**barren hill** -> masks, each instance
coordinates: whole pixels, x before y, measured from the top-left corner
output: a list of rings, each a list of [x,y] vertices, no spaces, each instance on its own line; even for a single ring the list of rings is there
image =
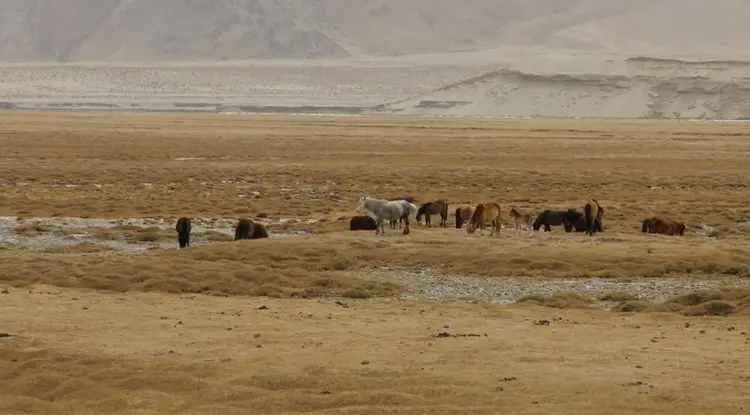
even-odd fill
[[[98,61],[225,60],[267,58],[338,58],[354,56],[387,56],[513,47],[624,53],[646,55],[700,54],[708,55],[741,53],[750,49],[750,4],[740,0],[560,0],[262,0],[0,0],[0,61]]]

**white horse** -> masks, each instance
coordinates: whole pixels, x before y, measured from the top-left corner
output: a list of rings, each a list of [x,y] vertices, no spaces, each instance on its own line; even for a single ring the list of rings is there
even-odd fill
[[[409,221],[409,217],[416,214],[418,207],[414,204],[404,200],[399,200],[391,201],[364,196],[359,199],[359,204],[357,208],[358,212],[366,213],[367,210],[374,215],[377,222],[377,227],[376,234],[384,235],[384,221],[396,220],[403,218],[405,225],[403,232],[404,235],[409,234],[410,230]]]

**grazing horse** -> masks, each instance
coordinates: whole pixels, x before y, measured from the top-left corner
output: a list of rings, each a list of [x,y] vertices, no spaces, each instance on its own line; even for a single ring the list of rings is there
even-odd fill
[[[601,224],[601,220],[603,215],[603,209],[598,203],[597,199],[591,199],[584,205],[584,216],[586,227],[585,234],[592,236],[596,230],[595,220],[598,220]]]
[[[377,227],[376,234],[384,235],[384,220],[394,220],[403,219],[405,223],[403,234],[405,235],[410,233],[410,227],[409,216],[415,213],[418,209],[416,205],[405,200],[399,200],[391,201],[364,196],[359,199],[359,204],[356,210],[364,213],[365,210],[371,212],[377,218]]]
[[[669,235],[673,236],[677,235],[680,236],[684,236],[685,226],[684,222],[679,222],[663,217],[651,217],[642,221],[642,233],[652,233]]]
[[[178,234],[178,244],[181,249],[190,246],[191,220],[186,217],[182,217],[177,220],[176,225],[176,230]]]
[[[583,213],[576,212],[572,209],[568,209],[568,211],[561,210],[553,211],[548,209],[538,215],[532,225],[534,230],[537,231],[543,226],[545,232],[551,232],[551,226],[556,226],[563,225],[567,233],[570,232],[569,218],[568,217],[571,211],[576,213],[582,217]]]
[[[248,219],[243,219],[239,220],[236,226],[235,231],[235,236],[234,240],[249,239],[253,239],[268,238],[269,236],[266,228],[262,224],[254,222]]]
[[[421,205],[418,210],[416,216],[416,220],[419,224],[422,216],[425,215],[425,222],[426,226],[431,227],[431,214],[440,214],[441,220],[440,227],[447,227],[448,209],[448,204],[446,200],[441,199],[441,200],[432,201]]]
[[[568,224],[566,228],[566,232],[571,232],[575,229],[575,232],[582,232],[586,231],[586,225],[584,217],[582,213],[571,209],[567,220]],[[601,222],[599,220],[595,220],[594,226],[596,232],[602,232]]]
[[[512,207],[509,213],[511,217],[513,217],[515,224],[515,229],[516,233],[520,232],[522,227],[526,228],[529,232],[529,236],[533,236],[534,229],[532,224],[533,222],[533,216],[528,213],[523,213]]]
[[[410,203],[415,203],[415,200],[413,196],[401,196],[403,197],[399,197],[387,199],[389,201],[397,201],[402,200],[406,201]],[[397,219],[393,219],[389,221],[390,227],[391,229],[395,229],[396,225],[397,222],[400,230],[402,227],[402,223],[404,222],[404,218],[399,218]]]
[[[370,230],[377,230],[377,221],[370,216],[366,215],[361,216],[355,216],[351,218],[349,226],[349,231]]]
[[[463,224],[471,218],[473,211],[474,213],[475,205],[466,204],[458,207],[455,211],[456,230],[462,228]]]
[[[500,227],[501,221],[501,206],[499,202],[489,201],[491,202],[479,203],[476,207],[467,225],[467,233],[473,234],[478,227],[480,230],[480,235],[482,235],[487,221],[492,222],[492,226],[490,236],[494,235],[496,230]]]

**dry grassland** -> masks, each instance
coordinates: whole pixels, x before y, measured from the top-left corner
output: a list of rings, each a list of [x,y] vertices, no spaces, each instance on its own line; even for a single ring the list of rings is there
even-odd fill
[[[24,334],[0,341],[0,409],[3,413],[274,414],[310,413],[321,414],[602,414],[665,414],[746,413],[748,377],[748,334],[735,319],[690,320],[670,314],[624,316],[602,311],[555,310],[519,305],[511,307],[356,300],[345,301],[346,308],[329,301],[228,298],[220,301],[208,296],[166,296],[150,293],[128,295],[91,293],[43,287],[32,292],[13,290],[2,297],[6,331]],[[532,324],[543,319],[550,320],[549,326]]]
[[[408,289],[387,279],[360,278],[365,271],[430,269],[451,275],[524,276],[544,281],[556,277],[652,278],[744,279],[750,276],[747,191],[750,144],[747,127],[738,124],[632,121],[337,118],[35,112],[0,112],[0,215],[124,218],[188,216],[205,219],[265,215],[272,219],[296,219],[296,223],[269,226],[270,232],[305,228],[311,235],[233,242],[220,233],[201,236],[213,243],[184,250],[114,251],[88,243],[39,251],[13,247],[0,248],[0,288],[4,288],[2,331],[15,335],[0,340],[0,413],[270,413],[370,414],[459,413],[652,414],[746,413],[750,360],[746,327],[750,296],[743,290],[683,297],[655,306],[621,293],[607,295],[621,313],[590,309],[589,299],[571,295],[537,296],[513,306],[400,301],[389,298]],[[510,227],[509,206],[535,212],[548,208],[580,208],[593,196],[605,207],[604,233],[591,237],[558,229],[529,238],[506,229],[496,237],[468,235],[462,230],[431,228],[415,225],[408,237],[388,228],[386,236],[346,231],[358,197],[364,194],[386,197],[411,194],[420,202],[442,197],[453,203],[497,199],[505,205],[505,225]],[[170,230],[122,225],[92,230],[95,240],[160,241],[177,236]],[[689,223],[685,238],[640,234],[640,220],[656,213]],[[70,231],[30,221],[12,231],[27,236]],[[474,333],[479,337],[433,337],[443,331],[453,334]],[[703,224],[715,228],[712,238],[699,234]],[[541,318],[551,320],[550,326],[532,324]],[[733,316],[696,318],[706,314]]]

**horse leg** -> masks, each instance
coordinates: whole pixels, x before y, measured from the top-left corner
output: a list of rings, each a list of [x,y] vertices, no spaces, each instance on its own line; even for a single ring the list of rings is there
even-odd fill
[[[410,222],[408,216],[404,218],[405,226],[403,232],[404,235],[408,235],[410,232]]]

